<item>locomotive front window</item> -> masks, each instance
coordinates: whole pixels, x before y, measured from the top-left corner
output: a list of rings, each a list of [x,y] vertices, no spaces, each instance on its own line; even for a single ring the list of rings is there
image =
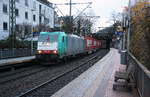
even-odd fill
[[[54,34],[55,35],[51,35],[43,34],[44,35],[40,35],[38,40],[40,41],[38,42],[57,42],[58,38],[58,35]]]

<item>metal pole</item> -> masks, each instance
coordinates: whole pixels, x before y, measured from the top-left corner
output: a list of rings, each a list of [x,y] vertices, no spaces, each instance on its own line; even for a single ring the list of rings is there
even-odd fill
[[[9,0],[9,34],[12,44],[11,43],[12,51],[12,55],[14,55],[14,49],[13,49],[15,46],[15,42],[16,36],[15,31],[16,21],[15,8],[15,0]]]
[[[70,28],[71,26],[70,31],[72,34],[72,27],[73,29],[72,25],[73,27],[72,22],[72,16],[71,18],[72,12],[72,0],[70,0],[70,13],[69,11],[70,19],[70,26],[71,24]]]
[[[32,33],[34,32],[32,32],[33,26],[33,10],[31,10],[32,14],[31,19],[32,24],[31,22],[31,55],[32,55],[33,43],[33,37]]]
[[[125,39],[126,41],[125,36],[125,31],[123,31],[122,42],[122,50],[125,50]]]
[[[125,43],[126,39],[125,34],[125,30],[124,32],[125,28],[124,30],[123,27],[125,27],[125,14],[123,12],[123,26],[122,24],[123,34],[123,50],[125,50]]]
[[[72,0],[70,0],[70,12],[69,13],[70,17],[70,21],[71,23],[71,19],[72,11]]]
[[[33,9],[30,11],[32,12],[31,21],[32,22],[31,25],[32,23],[31,28],[31,56],[33,53],[33,11],[36,11]]]
[[[129,0],[129,11],[128,15],[129,13],[128,18],[128,26],[129,26],[128,30],[127,39],[127,49],[129,53],[130,45],[130,37],[131,25],[131,8],[130,10],[131,6],[131,0]]]
[[[2,49],[0,49],[0,59],[2,59],[2,54],[3,56],[2,52],[3,53]]]
[[[33,53],[33,31],[31,34],[32,34],[31,38],[32,36],[31,43],[31,56]],[[33,28],[32,27],[32,29],[33,29]]]

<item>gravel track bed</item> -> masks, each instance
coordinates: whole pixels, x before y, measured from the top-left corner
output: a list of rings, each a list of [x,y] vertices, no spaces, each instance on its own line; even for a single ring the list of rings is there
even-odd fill
[[[46,69],[47,69],[47,68],[39,66],[33,66],[25,68],[24,68],[17,70],[4,73],[0,75],[1,80],[0,78],[0,84],[3,84],[8,82],[9,84],[9,81],[13,81],[18,80],[18,79],[23,77],[32,75],[33,74],[37,73]]]
[[[84,57],[85,56],[80,56],[80,58],[75,58],[75,59],[71,61],[73,62],[68,62],[65,64],[58,64],[57,66],[51,65],[53,66],[43,66],[47,68],[45,71],[42,71],[38,73],[28,76],[25,77],[18,80],[14,80],[13,82],[13,80],[8,83],[2,84],[0,84],[0,97],[14,97],[21,94],[22,93],[34,87],[47,81],[48,80],[49,80],[58,74],[59,74],[71,68],[73,68],[79,65],[79,62],[81,65],[81,62],[86,60],[94,56],[99,53],[101,55],[105,55],[107,51],[105,50],[100,50],[100,51],[94,54]],[[79,72],[79,74],[74,73],[70,75],[71,76],[64,78],[67,79],[72,79],[67,81],[60,80],[60,84],[56,85],[58,84],[53,84],[53,86],[51,88],[51,94],[55,92],[63,86],[67,84],[70,81],[75,78],[74,75],[74,74],[77,75],[81,74],[81,72]],[[85,70],[83,69],[81,70],[79,70],[84,72]]]
[[[91,60],[93,61],[88,63],[87,64],[82,66],[75,70],[69,73],[64,75],[64,76],[61,77],[56,80],[52,81],[52,82],[47,84],[43,86],[39,89],[38,89],[35,91],[34,91],[27,95],[23,96],[20,97],[49,97],[63,87],[73,80],[77,77],[82,73],[92,66],[93,66],[94,63],[98,61],[98,60],[102,58],[103,57],[100,57],[95,60]]]

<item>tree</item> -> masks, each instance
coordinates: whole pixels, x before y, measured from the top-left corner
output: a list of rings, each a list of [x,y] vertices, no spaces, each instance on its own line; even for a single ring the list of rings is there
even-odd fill
[[[22,24],[17,24],[16,27],[16,37],[22,40],[29,38],[31,35],[32,30],[32,26],[29,24],[24,23]]]
[[[120,13],[113,12],[111,18],[112,23],[113,22],[114,31],[116,31],[118,26],[121,26],[122,22],[122,14]]]
[[[81,20],[80,18],[77,22],[77,33],[81,34]]]
[[[92,27],[94,23],[92,20],[85,16],[77,16],[79,17],[75,19],[74,22],[74,26],[77,28],[76,33],[79,35],[84,35],[91,34],[92,33],[91,29],[92,31]]]
[[[122,18],[122,14],[120,13],[113,12],[111,18],[111,22],[112,20],[113,24],[117,24],[116,23],[121,25]]]
[[[134,55],[139,61],[150,69],[150,59],[149,61],[150,57],[150,49],[149,51],[150,45],[150,17],[148,16],[148,12],[150,11],[149,7],[149,3],[145,1],[141,2],[139,2],[135,4],[136,5],[132,7],[131,12],[132,16],[131,17],[131,27],[132,31],[131,36],[131,51]]]
[[[49,26],[45,24],[38,24],[40,25],[36,25],[33,29],[34,29],[34,32],[46,32],[44,31],[48,32],[51,32],[52,30],[53,29]]]
[[[73,21],[70,21],[70,17],[71,16],[64,16],[66,17],[62,17],[63,21],[62,30],[67,33],[73,33]],[[73,17],[71,17],[72,19],[71,20],[73,20]]]

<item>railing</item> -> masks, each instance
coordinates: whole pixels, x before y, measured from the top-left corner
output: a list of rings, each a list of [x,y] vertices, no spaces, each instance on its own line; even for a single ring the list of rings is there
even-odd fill
[[[150,97],[150,71],[145,67],[143,66],[145,65],[143,65],[129,52],[127,55],[127,61],[129,66],[130,64],[134,65],[135,69],[134,75],[133,76],[135,80],[138,91],[140,96],[143,97]]]
[[[0,59],[13,58],[18,57],[22,57],[35,55],[35,51],[37,50],[33,49],[33,53],[30,48],[14,48],[12,49],[0,49]]]

